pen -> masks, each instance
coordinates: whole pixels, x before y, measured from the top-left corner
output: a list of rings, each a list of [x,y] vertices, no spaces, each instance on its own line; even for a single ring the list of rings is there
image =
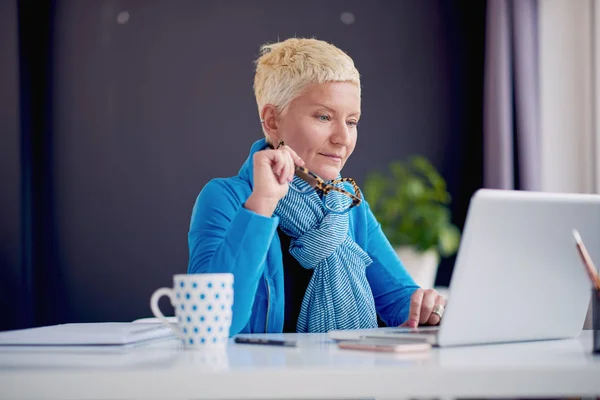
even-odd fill
[[[588,252],[578,231],[575,228],[573,231],[573,235],[575,239],[578,251],[581,258],[585,267],[589,277],[596,292],[600,294],[600,278],[597,271],[595,266]]]
[[[296,342],[294,341],[279,340],[273,339],[251,338],[245,337],[236,337],[234,340],[235,343],[246,344],[270,345],[277,346],[292,347],[296,347]]]

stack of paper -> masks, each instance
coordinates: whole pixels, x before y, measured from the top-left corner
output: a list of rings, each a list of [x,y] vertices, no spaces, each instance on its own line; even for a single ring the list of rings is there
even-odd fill
[[[23,346],[106,346],[129,345],[161,338],[174,337],[173,331],[161,323],[146,323],[142,324],[134,323],[74,323],[19,330],[0,332],[0,346],[18,345]]]

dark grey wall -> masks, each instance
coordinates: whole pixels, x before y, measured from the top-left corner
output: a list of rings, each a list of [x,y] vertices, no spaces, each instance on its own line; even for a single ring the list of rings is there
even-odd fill
[[[54,65],[54,158],[57,246],[66,303],[60,307],[63,321],[104,321],[127,320],[150,315],[148,300],[154,288],[171,285],[171,275],[187,271],[187,229],[195,196],[210,178],[235,174],[246,156],[251,143],[262,136],[252,91],[253,63],[261,43],[296,36],[313,36],[334,43],[352,56],[363,78],[363,116],[359,130],[359,144],[344,173],[361,183],[369,170],[386,165],[390,160],[413,153],[425,154],[440,168],[448,162],[452,136],[451,117],[453,96],[449,82],[450,50],[446,41],[447,6],[441,1],[283,1],[90,1],[66,0],[57,2]],[[351,25],[341,23],[341,12],[352,12],[357,19]]]
[[[20,179],[18,89],[18,58],[16,2],[8,1],[0,1],[0,178],[0,304],[2,308],[2,318],[0,318],[0,330],[17,327],[19,319],[18,296],[18,289],[22,278],[20,268],[20,229],[19,225],[20,211]]]

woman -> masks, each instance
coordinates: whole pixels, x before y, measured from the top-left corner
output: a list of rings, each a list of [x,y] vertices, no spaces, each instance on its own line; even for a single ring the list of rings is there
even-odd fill
[[[201,191],[194,206],[188,239],[190,255],[188,273],[233,272],[235,281],[235,295],[230,336],[243,332],[326,332],[333,329],[351,329],[377,327],[377,314],[389,326],[401,325],[415,327],[420,324],[439,324],[445,302],[434,290],[422,290],[416,285],[399,260],[365,201],[359,204],[361,192],[348,195],[340,192],[353,192],[353,186],[346,182],[338,182],[343,166],[355,148],[361,109],[361,91],[359,74],[351,58],[335,46],[317,39],[294,39],[263,46],[257,62],[254,86],[260,119],[265,138],[253,143],[249,156],[236,177],[212,179]],[[296,166],[304,168],[341,189],[328,192],[313,190],[297,173]]]

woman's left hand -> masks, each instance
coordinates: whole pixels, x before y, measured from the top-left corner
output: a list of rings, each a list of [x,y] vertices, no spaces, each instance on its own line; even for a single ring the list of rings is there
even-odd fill
[[[407,321],[400,326],[416,328],[419,325],[438,325],[441,320],[441,316],[436,312],[443,313],[447,300],[433,289],[417,289],[411,297],[411,300],[409,314]]]

